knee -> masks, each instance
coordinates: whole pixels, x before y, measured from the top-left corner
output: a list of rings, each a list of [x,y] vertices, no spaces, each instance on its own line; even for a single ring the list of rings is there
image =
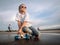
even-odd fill
[[[22,29],[23,32],[26,33],[26,29],[27,27],[25,25]]]

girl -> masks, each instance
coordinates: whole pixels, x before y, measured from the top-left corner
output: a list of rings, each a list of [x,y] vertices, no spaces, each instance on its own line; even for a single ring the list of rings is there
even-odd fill
[[[33,29],[31,22],[30,24],[29,15],[26,10],[27,8],[25,4],[21,4],[19,7],[19,11],[16,16],[16,21],[18,22],[18,26],[19,28],[18,32],[23,38],[24,32],[25,34],[28,30],[29,32],[29,28],[31,30],[30,33],[32,31],[31,35],[37,37],[38,37],[38,32],[34,27]]]

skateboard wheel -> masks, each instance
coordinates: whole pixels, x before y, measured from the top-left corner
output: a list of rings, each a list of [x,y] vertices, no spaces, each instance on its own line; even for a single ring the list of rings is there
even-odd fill
[[[30,36],[27,34],[25,34],[25,39],[28,40],[30,39]]]
[[[35,36],[34,40],[35,38],[35,40],[39,40],[39,36]]]
[[[19,40],[19,36],[15,36],[15,40]]]

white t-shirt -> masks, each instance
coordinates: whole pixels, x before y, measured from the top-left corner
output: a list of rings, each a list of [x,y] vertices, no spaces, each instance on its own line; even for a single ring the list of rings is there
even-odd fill
[[[27,21],[26,27],[30,27],[31,25],[29,17],[29,14],[27,13],[24,15],[23,15],[19,13],[18,12],[15,19],[21,22],[22,23],[25,21]]]

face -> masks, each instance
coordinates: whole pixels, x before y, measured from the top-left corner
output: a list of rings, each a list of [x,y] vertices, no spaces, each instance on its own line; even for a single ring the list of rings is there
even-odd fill
[[[23,12],[26,12],[26,6],[25,5],[21,5],[19,10]]]

